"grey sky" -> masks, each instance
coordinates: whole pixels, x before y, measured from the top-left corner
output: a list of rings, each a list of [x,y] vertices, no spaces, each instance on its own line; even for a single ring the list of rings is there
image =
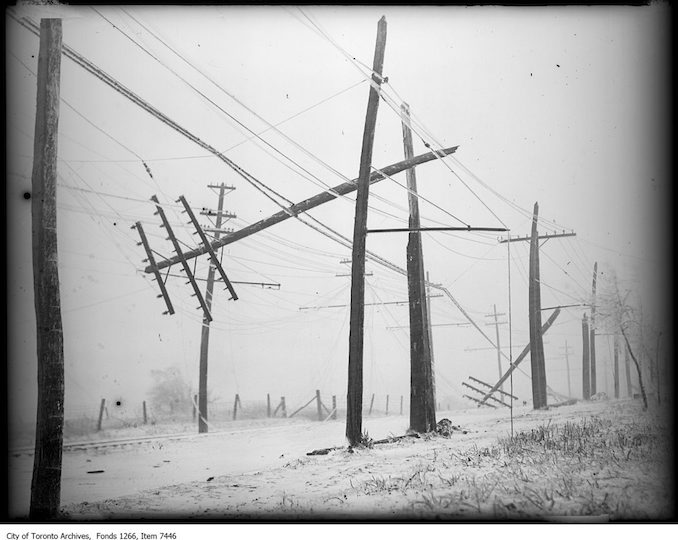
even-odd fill
[[[384,73],[389,79],[384,92],[394,103],[409,102],[417,127],[415,154],[426,151],[421,136],[435,147],[461,145],[454,158],[417,168],[420,195],[448,211],[420,201],[424,225],[458,225],[452,216],[476,226],[509,226],[514,234],[528,234],[533,203],[539,201],[542,232],[574,228],[577,238],[548,241],[541,253],[543,306],[587,301],[593,262],[614,267],[623,279],[636,276],[651,295],[666,263],[657,231],[666,227],[665,203],[670,195],[667,156],[669,6],[661,3],[642,7],[498,8],[331,7],[187,8],[51,8],[52,16],[63,16],[63,41],[136,93],[293,202],[357,176],[368,87],[363,73],[371,65],[378,18],[386,14],[388,29]],[[168,287],[178,314],[165,317],[155,284],[142,272],[144,253],[130,224],[141,219],[154,249],[169,256],[171,248],[147,199],[155,193],[166,204],[184,195],[194,208],[216,207],[216,195],[205,184],[223,182],[238,188],[226,198],[226,208],[239,216],[228,225],[237,228],[280,210],[224,165],[64,57],[62,64],[59,154],[59,256],[65,342],[67,411],[95,411],[100,398],[120,398],[136,408],[146,396],[150,370],[178,366],[196,389],[201,315],[182,278],[170,278]],[[348,272],[347,249],[292,219],[225,249],[224,264],[231,279],[281,283],[279,291],[240,285],[235,303],[217,286],[210,360],[210,390],[228,401],[236,391],[246,400],[285,395],[291,403],[304,401],[316,390],[345,397],[349,309],[298,310],[302,307],[348,303],[350,278],[335,275]],[[13,415],[27,421],[34,418],[36,369],[30,242],[30,204],[21,197],[30,188],[36,81],[38,38],[7,18],[7,188],[9,236],[10,367]],[[424,257],[432,281],[443,283],[482,326],[495,303],[499,312],[508,312],[507,248],[492,234],[425,234]],[[365,394],[409,394],[408,333],[388,327],[408,324],[406,306],[373,306],[366,309]],[[468,374],[493,382],[498,374],[493,351],[464,351],[489,345],[475,330],[461,327],[434,327],[438,396],[460,395]],[[582,309],[566,310],[546,339],[548,384],[563,392],[566,388],[559,348],[567,341],[580,358]],[[407,192],[388,179],[371,189],[369,227],[405,226],[407,217]],[[513,345],[527,343],[527,243],[511,245]],[[373,164],[378,167],[402,160],[400,117],[382,100],[379,110]],[[406,279],[368,261],[367,302],[406,300]],[[353,196],[314,209],[311,215],[351,238],[353,225]],[[367,247],[404,268],[406,235],[369,236]],[[288,139],[271,129],[261,136],[294,163],[251,136],[178,78],[177,73],[256,133],[276,123]],[[464,319],[447,298],[431,299],[433,323],[458,322]],[[168,215],[186,243],[196,243],[178,210],[168,205]],[[520,373],[514,378],[518,394],[529,399],[529,379]],[[220,85],[221,90],[173,53],[169,46]],[[39,21],[41,10],[26,6],[17,11]],[[198,262],[197,276],[206,276],[205,257]],[[509,342],[508,327],[501,327],[503,345]],[[580,387],[580,374],[573,369],[573,385]]]

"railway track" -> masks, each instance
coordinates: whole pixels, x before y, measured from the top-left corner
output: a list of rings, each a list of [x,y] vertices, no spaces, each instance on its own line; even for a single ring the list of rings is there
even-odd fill
[[[112,448],[144,444],[169,440],[178,440],[196,437],[196,433],[187,434],[179,433],[177,434],[172,434],[115,439],[110,439],[94,441],[76,441],[63,444],[63,451],[77,451],[102,448]],[[9,454],[14,456],[19,455],[33,455],[35,450],[33,446],[28,446],[24,447],[9,448]]]
[[[139,445],[172,440],[183,440],[202,436],[197,433],[177,433],[173,434],[167,434],[126,438],[97,440],[95,441],[76,441],[62,444],[64,452],[70,452],[92,450],[107,448],[115,448],[128,446]],[[222,430],[210,431],[208,435],[232,435],[241,433],[261,431],[274,431],[290,429],[296,424],[286,424],[282,426],[260,426],[252,428],[232,430]],[[34,446],[19,447],[10,448],[8,452],[10,456],[17,457],[21,455],[34,455],[35,450]],[[301,425],[297,424],[297,428],[301,426],[308,428],[315,424]]]

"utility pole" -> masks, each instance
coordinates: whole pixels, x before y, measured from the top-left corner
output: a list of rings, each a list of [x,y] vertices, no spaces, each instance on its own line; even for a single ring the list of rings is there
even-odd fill
[[[422,241],[420,231],[410,232],[406,251],[408,286],[410,333],[410,356],[411,376],[410,399],[410,429],[415,432],[424,433],[434,430],[436,426],[435,411],[435,400],[433,388],[433,370],[431,354],[430,329],[428,322],[428,305],[426,295]],[[420,220],[415,169],[411,168],[406,171],[409,209],[409,228],[418,230],[421,226]],[[409,110],[409,106],[404,102],[401,107],[404,154],[405,159],[411,159],[414,155]]]
[[[597,392],[596,358],[595,341],[595,326],[596,304],[597,265],[595,261],[593,270],[592,289],[591,311],[590,326],[590,337],[589,341],[590,349],[591,390],[591,395],[595,395]]]
[[[619,399],[619,345],[617,336],[613,334],[613,369],[614,391],[614,395],[615,399]]]
[[[435,367],[435,360],[432,329],[431,304],[430,300],[433,297],[438,295],[431,295],[431,289],[428,284],[430,283],[429,272],[426,270],[425,307],[426,307],[424,317],[426,329],[428,336],[428,341],[430,358],[431,372],[431,389],[432,395],[431,399],[434,404],[436,400],[436,390]]]
[[[539,271],[539,250],[537,226],[538,205],[535,201],[530,244],[529,267],[529,321],[530,347],[532,374],[533,405],[536,410],[547,406],[545,364],[542,335],[540,330],[541,326],[540,276]]]
[[[571,383],[571,376],[569,360],[569,352],[570,348],[566,339],[564,348],[562,346],[561,349],[564,349],[565,360],[566,362],[567,379],[568,389],[568,396],[572,398]]]
[[[54,520],[59,516],[63,443],[64,399],[64,357],[58,269],[56,183],[62,37],[61,19],[41,19],[37,83],[37,96],[32,179],[32,241],[38,373],[38,394],[35,448],[29,516],[32,521]]]
[[[499,323],[498,316],[506,314],[497,312],[495,303],[493,306],[493,314],[485,316],[491,317],[492,315],[494,318],[494,323],[489,324],[494,324],[496,331],[496,348],[497,352],[498,372],[499,379],[503,378],[502,377],[501,358],[501,348],[500,341],[499,324],[506,324],[505,322]],[[503,383],[500,387],[500,394],[501,402],[504,403],[504,394],[502,393],[504,390]]]
[[[582,382],[583,386],[582,391],[584,400],[590,400],[591,395],[590,374],[590,362],[589,355],[590,351],[589,338],[590,337],[587,316],[585,313],[582,320],[582,334],[583,340],[582,355],[583,362],[582,367],[583,373]]]
[[[535,409],[545,408],[547,404],[547,390],[544,353],[541,326],[541,308],[540,285],[539,256],[539,240],[544,239],[544,243],[552,238],[575,236],[575,232],[539,235],[537,231],[538,207],[538,202],[535,202],[533,215],[531,235],[527,237],[519,237],[500,240],[500,243],[530,240],[529,262],[529,289],[528,293],[531,371],[533,405]]]
[[[627,391],[627,397],[633,397],[632,383],[631,378],[630,361],[630,357],[628,347],[624,347],[625,353],[625,371]]]
[[[372,72],[372,84],[370,88],[364,129],[358,180],[352,252],[352,264],[348,378],[346,436],[351,446],[356,446],[362,444],[363,353],[364,327],[365,263],[367,215],[370,177],[376,119],[379,104],[386,39],[386,20],[383,16],[379,21]]]
[[[198,423],[198,429],[199,433],[208,433],[207,390],[208,360],[209,343],[210,321],[207,317],[203,317],[201,333],[200,357],[199,362]],[[222,182],[219,186],[211,185],[207,187],[219,189],[218,202],[218,209],[216,215],[214,237],[214,241],[218,240],[221,234],[220,228],[221,228],[224,215],[223,208],[224,198],[226,190],[233,190],[234,188],[226,185]],[[207,279],[205,302],[210,313],[213,300],[213,293],[216,268],[210,261]],[[214,213],[204,211],[200,214],[207,215],[214,215]],[[233,214],[227,213],[226,218],[234,217]]]

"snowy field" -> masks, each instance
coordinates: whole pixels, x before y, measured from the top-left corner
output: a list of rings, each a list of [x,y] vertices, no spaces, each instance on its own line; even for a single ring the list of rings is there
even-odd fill
[[[67,451],[63,454],[62,505],[69,520],[162,519],[451,519],[478,520],[541,519],[582,521],[631,519],[661,520],[672,516],[674,498],[667,458],[669,426],[655,408],[643,413],[639,399],[578,403],[537,412],[525,407],[514,408],[514,443],[510,445],[510,419],[508,410],[472,409],[437,413],[438,420],[448,417],[457,428],[450,437],[434,436],[403,439],[350,452],[344,446],[344,421],[313,422],[300,419],[232,422],[229,429],[202,435],[185,434],[136,445]],[[10,453],[10,516],[21,519],[27,515],[33,457],[26,454]],[[405,434],[408,422],[407,416],[365,418],[363,428],[373,440]],[[307,452],[330,447],[343,447],[323,455],[308,456]],[[558,444],[558,436],[567,438],[565,452]]]

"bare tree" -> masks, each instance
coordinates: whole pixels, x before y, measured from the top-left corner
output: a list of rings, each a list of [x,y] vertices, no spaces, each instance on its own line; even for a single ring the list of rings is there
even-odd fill
[[[169,367],[162,370],[152,370],[151,374],[155,381],[153,386],[150,391],[150,401],[155,410],[174,415],[181,410],[191,410],[192,405],[191,396],[191,389],[189,385],[185,380],[177,367]]]
[[[620,333],[631,358],[636,368],[644,409],[648,407],[647,395],[643,378],[643,367],[645,363],[639,353],[648,349],[644,339],[648,333],[647,323],[644,319],[639,299],[632,296],[633,290],[628,288],[622,295],[619,289],[618,279],[613,269],[606,272],[605,289],[597,298],[597,305],[599,317],[598,324],[611,332]],[[636,299],[635,306],[631,300]]]

